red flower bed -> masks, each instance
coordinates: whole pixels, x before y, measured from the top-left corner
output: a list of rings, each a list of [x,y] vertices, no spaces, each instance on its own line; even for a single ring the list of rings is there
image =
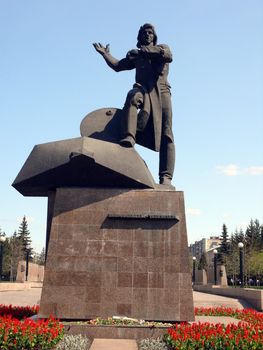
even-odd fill
[[[59,321],[51,317],[45,320],[40,320],[34,321],[28,317],[38,313],[40,307],[36,306],[29,306],[23,307],[8,305],[8,306],[0,304],[0,349],[11,350],[40,350],[52,349],[59,341],[63,336],[63,325],[59,323]]]
[[[263,313],[260,313],[252,309],[235,309],[223,307],[218,307],[210,308],[198,307],[200,308],[195,308],[195,315],[208,316],[227,316],[242,320],[243,321],[247,322],[253,325],[262,325],[263,323]]]
[[[0,318],[0,349],[17,350],[41,350],[52,349],[59,341],[63,336],[63,325],[59,323],[59,321],[51,317],[45,320],[40,320],[34,321],[30,319],[26,319],[22,321],[11,317],[12,316],[5,316]]]
[[[165,339],[166,343],[173,349],[188,350],[208,350],[212,349],[221,350],[240,350],[249,349],[258,350],[263,349],[263,324],[251,327],[250,325],[240,321],[238,325],[231,324],[226,326],[222,324],[199,323],[187,324],[188,323],[179,324],[174,327],[169,329]]]
[[[174,327],[169,329],[167,334],[165,336],[165,340],[171,349],[182,350],[207,350],[211,349],[222,350],[263,350],[263,314],[251,309],[244,309],[242,310],[222,307],[210,308],[202,308],[195,308],[195,315],[210,316],[230,316],[241,320],[238,325],[230,324],[226,326],[220,323],[216,324],[206,323],[196,323],[190,324],[184,323],[178,324]]]
[[[38,313],[39,309],[39,306],[27,306],[23,307],[19,306],[6,305],[0,304],[0,317],[3,316],[12,316],[12,317],[20,320],[25,318],[30,317]]]

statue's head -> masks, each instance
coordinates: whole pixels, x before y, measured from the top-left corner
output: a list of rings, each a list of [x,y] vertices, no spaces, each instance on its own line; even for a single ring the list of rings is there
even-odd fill
[[[147,23],[140,27],[137,38],[137,47],[139,48],[143,45],[148,45],[150,40],[153,44],[154,45],[156,45],[157,41],[157,37],[154,26],[151,24]]]

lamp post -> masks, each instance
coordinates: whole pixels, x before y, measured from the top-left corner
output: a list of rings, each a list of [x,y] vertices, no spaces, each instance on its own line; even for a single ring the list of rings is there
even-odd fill
[[[238,244],[239,252],[240,271],[240,274],[241,288],[245,287],[244,286],[244,250],[244,246],[243,242],[239,242]]]
[[[5,242],[6,238],[7,237],[1,236],[0,237],[0,282],[2,279],[3,263],[3,253],[4,249],[3,248],[3,243]]]
[[[29,251],[29,246],[26,246],[26,263],[25,278],[26,283],[28,280],[29,264],[29,253],[30,249]]]
[[[213,250],[214,256],[214,284],[217,285],[217,256],[218,252],[217,249],[215,249]]]
[[[195,283],[195,277],[196,263],[196,257],[195,256],[191,259],[193,259],[193,265],[192,280],[194,286]]]

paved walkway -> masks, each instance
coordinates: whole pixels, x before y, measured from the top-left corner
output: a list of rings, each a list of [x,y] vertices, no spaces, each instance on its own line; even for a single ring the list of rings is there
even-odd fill
[[[195,291],[193,292],[194,304],[195,307],[211,307],[220,306],[236,308],[242,309],[243,308],[252,307],[242,300],[234,298],[225,297],[212,294],[197,292]],[[31,306],[39,304],[42,288],[32,288],[27,290],[21,291],[0,291],[0,304],[4,304],[9,305],[9,304],[21,306],[31,305]]]
[[[136,350],[138,349],[136,341],[131,339],[94,339],[91,345],[90,350],[106,350],[104,349],[111,350]]]
[[[197,307],[228,307],[240,309],[247,308],[252,308],[252,307],[249,303],[242,299],[226,297],[213,294],[204,293],[195,291],[193,293],[194,302],[194,306]]]
[[[42,288],[32,288],[27,290],[21,291],[0,291],[0,304],[10,305],[9,304],[20,306],[33,305],[39,304]],[[196,307],[210,307],[221,306],[228,307],[237,308],[241,309],[247,307],[251,307],[247,303],[241,300],[233,298],[226,297],[205,293],[193,291],[194,305]],[[137,350],[137,344],[135,340],[129,339],[94,339],[91,345],[90,350],[105,350],[103,349],[112,350]],[[239,321],[229,317],[218,317],[196,316],[196,321],[218,323],[218,322],[227,324],[231,322],[232,323],[236,323]]]
[[[42,288],[32,288],[22,291],[23,290],[13,291],[0,291],[0,304],[4,304],[7,305],[11,304],[17,306],[27,306],[27,305],[31,306],[39,304],[41,295]]]

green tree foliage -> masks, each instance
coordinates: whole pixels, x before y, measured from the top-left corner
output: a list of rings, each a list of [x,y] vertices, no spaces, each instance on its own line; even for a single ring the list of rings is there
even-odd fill
[[[202,253],[202,254],[198,263],[198,270],[204,270],[202,269],[206,270],[208,265],[207,262],[205,253]]]
[[[27,221],[26,216],[23,216],[23,218],[21,222],[18,230],[18,234],[17,236],[20,241],[22,245],[23,256],[25,260],[26,259],[27,251],[29,252],[29,257],[31,261],[33,257],[33,250],[31,246],[30,232],[28,228],[28,224]]]
[[[259,279],[263,285],[263,267],[262,263],[263,257],[263,227],[257,219],[251,219],[245,231],[245,232],[241,229],[234,232],[231,236],[229,242],[229,253],[225,255],[225,261],[226,269],[228,277],[230,277],[234,279],[239,278],[240,258],[240,251],[238,247],[238,243],[241,242],[244,244],[244,260],[245,284],[251,278],[254,280]]]
[[[253,220],[251,219],[249,224],[246,230],[245,235],[245,240],[246,248],[247,252],[251,253],[256,250],[257,252],[261,247],[261,238],[262,228],[258,220]]]
[[[1,226],[0,229],[0,236],[6,237],[5,236],[5,232],[2,231]]]
[[[218,260],[223,264],[227,263],[226,262],[226,259],[230,252],[230,247],[229,238],[227,230],[227,226],[224,224],[223,223],[221,236],[220,238],[222,239],[220,247],[218,253]]]
[[[8,274],[11,281],[14,281],[16,278],[17,271],[19,260],[23,260],[24,256],[22,243],[18,236],[16,231],[15,231],[12,236],[8,238],[7,243],[8,241],[8,247],[6,263],[6,267],[8,270]]]
[[[30,261],[33,261],[33,254],[34,256],[34,262],[39,264],[44,265],[45,257],[45,252],[44,247],[40,254],[34,253],[31,243],[30,233],[26,217],[24,216],[19,226],[18,232],[14,230],[14,232],[11,236],[7,237],[0,227],[0,236],[6,236],[6,240],[3,244],[3,274],[5,279],[13,281],[16,280],[17,269],[19,261],[26,259],[26,249],[28,249]]]
[[[39,265],[45,265],[45,248],[43,247],[40,253],[35,253],[34,255],[33,262]]]
[[[260,278],[263,274],[263,251],[259,252],[254,252],[250,258],[249,261],[251,275],[255,276],[255,279],[260,279]]]
[[[39,256],[39,263],[38,261],[39,265],[45,265],[45,257],[46,255],[45,248],[43,247],[41,252]]]
[[[0,280],[1,280],[3,275],[5,275],[5,266],[6,250],[6,241],[0,241],[0,259],[1,271]],[[0,237],[2,237],[6,238],[5,236],[5,232],[2,231],[0,227]]]

